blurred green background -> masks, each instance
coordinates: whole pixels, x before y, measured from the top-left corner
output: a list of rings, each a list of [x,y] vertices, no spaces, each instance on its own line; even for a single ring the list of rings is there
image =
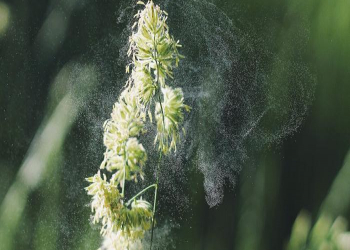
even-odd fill
[[[248,157],[238,176],[235,187],[225,186],[223,203],[211,209],[206,203],[202,175],[194,170],[188,172],[189,187],[184,188],[190,201],[190,208],[178,214],[167,214],[166,203],[161,207],[165,217],[180,216],[176,218],[178,225],[170,235],[176,249],[210,250],[339,249],[322,241],[333,242],[334,227],[346,231],[345,220],[350,221],[350,160],[346,158],[350,142],[350,1],[346,0],[264,0],[242,0],[228,1],[212,0],[213,4],[235,22],[241,31],[251,37],[257,37],[270,52],[278,54],[284,46],[295,42],[300,26],[307,30],[307,42],[301,56],[316,79],[314,98],[304,121],[298,131],[277,143],[264,147]],[[117,18],[120,14],[119,1],[95,0],[71,1],[39,0],[35,1],[14,0],[0,2],[0,244],[0,250],[21,249],[97,249],[100,244],[99,230],[89,224],[89,199],[82,188],[86,185],[84,178],[91,175],[99,165],[92,165],[77,152],[90,147],[90,143],[99,147],[93,159],[99,162],[103,151],[102,136],[94,139],[83,127],[95,118],[80,110],[86,98],[99,102],[101,86],[97,84],[97,71],[89,62],[92,52],[102,44],[101,39],[109,36],[113,29],[116,34],[123,33],[123,24],[117,26]],[[99,53],[97,59],[103,64],[105,58],[118,57],[120,51]],[[105,64],[105,73],[117,81],[123,78],[122,73],[112,73]],[[122,85],[120,82],[110,94],[116,98]],[[331,226],[337,216],[342,216],[340,226]],[[108,105],[102,107],[106,118],[112,108]],[[301,53],[296,46],[290,53]],[[350,249],[350,239],[344,244]],[[295,27],[301,16],[303,22]],[[94,95],[88,95],[93,90]]]

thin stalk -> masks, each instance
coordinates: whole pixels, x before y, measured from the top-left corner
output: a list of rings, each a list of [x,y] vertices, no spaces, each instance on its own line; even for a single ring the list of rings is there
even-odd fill
[[[124,194],[125,188],[125,184],[126,174],[127,160],[126,149],[126,145],[124,145],[124,162],[125,160],[124,169],[123,180],[122,189],[122,193],[121,195],[123,199],[125,194],[125,192]]]
[[[157,188],[157,184],[153,184],[149,186],[144,189],[137,194],[129,200],[126,204],[126,206],[129,206],[132,201],[144,193],[149,189],[154,187]]]
[[[121,193],[122,198],[124,198],[124,194],[125,184],[125,180],[126,176],[125,165],[124,168],[124,175],[123,180],[122,191],[122,195]]]
[[[155,50],[154,54],[154,59],[156,63],[157,76],[156,77],[156,85],[157,85],[159,90],[157,91],[160,91],[161,86],[159,84],[159,63],[157,57],[158,52],[157,51],[155,39],[154,37],[154,46]],[[159,102],[162,114],[163,128],[165,127],[165,122],[164,113],[161,100],[160,95],[159,93],[158,98],[158,102]]]
[[[152,249],[153,240],[154,230],[155,216],[156,212],[157,198],[157,193],[158,189],[159,179],[158,173],[160,168],[160,164],[162,156],[162,152],[160,150],[159,158],[156,171],[156,183],[154,196],[154,200],[152,218],[152,224],[151,235],[150,250]],[[160,87],[159,80],[159,63],[157,57],[158,52],[157,50],[157,46],[155,38],[155,34],[153,39],[154,51],[154,59],[156,63],[156,69],[157,73],[156,78],[156,84],[158,87],[160,92],[161,85]],[[159,93],[158,97],[158,101],[161,109],[162,114],[163,130],[165,127],[165,118],[161,100],[160,93]]]
[[[156,184],[154,198],[153,210],[152,219],[151,239],[150,246],[150,250],[152,249],[152,245],[153,241],[154,230],[155,216],[156,212],[157,196],[158,187],[159,179],[158,172],[160,168],[160,164],[162,156],[162,153],[160,152],[159,158],[156,171]]]
[[[160,95],[159,94],[158,99],[160,106],[162,114],[163,128],[164,130],[165,126],[164,113],[161,101]]]

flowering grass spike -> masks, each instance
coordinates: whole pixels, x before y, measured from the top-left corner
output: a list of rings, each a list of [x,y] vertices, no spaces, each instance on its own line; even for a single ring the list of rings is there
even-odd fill
[[[173,68],[178,66],[179,60],[184,57],[178,53],[178,48],[182,46],[169,33],[169,29],[166,23],[168,14],[150,0],[146,3],[140,1],[137,3],[145,7],[134,16],[138,19],[133,26],[133,32],[129,40],[130,45],[128,52],[131,60],[126,69],[127,73],[131,72],[125,87],[118,100],[114,105],[111,117],[104,123],[104,144],[106,149],[100,169],[110,172],[112,177],[108,180],[105,174],[101,174],[99,170],[95,176],[86,179],[91,183],[86,189],[88,194],[92,196],[91,208],[94,213],[92,223],[101,223],[101,233],[105,238],[101,249],[109,250],[130,249],[143,249],[142,240],[146,231],[151,230],[151,248],[152,244],[156,209],[158,182],[158,174],[162,155],[176,150],[176,145],[180,137],[181,125],[184,119],[184,110],[189,111],[189,106],[185,105],[182,88],[173,88],[167,85],[169,79],[173,79]],[[147,152],[137,138],[146,132],[144,128],[146,122],[152,122],[155,116],[157,132],[155,138],[155,144],[158,144],[159,153],[159,161],[156,171],[156,182],[142,190],[131,198],[125,191],[125,182],[143,180],[144,176],[143,170],[147,161]],[[153,207],[148,201],[141,199],[142,194],[154,187]]]

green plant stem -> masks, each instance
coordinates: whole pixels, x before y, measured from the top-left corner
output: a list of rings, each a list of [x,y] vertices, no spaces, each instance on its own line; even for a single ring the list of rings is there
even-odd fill
[[[150,250],[152,249],[153,240],[154,232],[154,227],[156,210],[157,200],[157,193],[158,189],[159,179],[158,173],[160,168],[160,164],[162,156],[162,152],[160,150],[159,158],[156,171],[156,183],[154,196],[154,200],[152,218],[152,224],[151,235]],[[157,72],[156,79],[156,86],[157,84],[159,90],[157,91],[160,91],[161,87],[159,83],[159,63],[157,57],[158,52],[157,49],[157,45],[155,39],[155,34],[154,36],[153,42],[154,48],[154,59],[156,63],[156,68]],[[160,93],[158,93],[158,100],[161,110],[162,114],[163,130],[165,127],[165,118],[161,100]]]
[[[144,189],[137,194],[129,200],[126,204],[126,206],[129,206],[132,201],[144,193],[149,189],[154,187],[157,188],[157,184],[153,184],[149,186]]]
[[[122,189],[122,193],[121,195],[123,199],[124,197],[125,186],[126,172],[127,161],[126,150],[126,145],[124,145],[124,159],[125,163],[124,166],[123,181]]]
[[[162,156],[162,151],[160,151],[159,156],[159,158],[156,171],[156,182],[154,198],[153,210],[152,217],[152,224],[151,235],[150,250],[152,249],[153,238],[154,232],[154,228],[155,218],[157,199],[157,194],[159,181],[159,177],[158,173],[160,168],[160,164]],[[164,118],[164,114],[163,110],[160,96],[158,96],[158,98],[161,109],[163,121],[163,129],[165,125]],[[157,64],[157,82],[158,80],[158,62]]]
[[[151,235],[150,250],[152,249],[153,238],[154,232],[155,214],[156,213],[157,195],[159,180],[158,172],[160,168],[160,164],[162,156],[161,150],[160,152],[159,158],[156,171],[156,184],[154,198],[153,210],[152,217],[152,224]]]

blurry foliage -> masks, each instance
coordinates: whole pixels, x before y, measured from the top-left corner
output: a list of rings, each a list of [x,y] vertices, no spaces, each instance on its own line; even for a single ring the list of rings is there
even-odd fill
[[[309,250],[346,250],[350,249],[350,233],[347,228],[348,224],[347,220],[340,216],[344,216],[350,209],[350,197],[349,193],[350,189],[350,184],[349,180],[350,176],[350,150],[349,152],[343,166],[339,172],[332,185],[328,194],[323,203],[320,210],[320,214],[313,226],[311,226],[311,216],[304,211],[300,212],[294,223],[288,245],[286,249],[289,250],[298,250],[302,249]]]
[[[316,222],[310,230],[311,223],[311,219],[309,215],[305,212],[301,212],[298,216],[294,224],[290,241],[288,245],[287,250],[302,250],[300,249],[309,250],[346,250],[350,249],[350,232],[346,231],[347,229],[347,222],[344,218],[338,217],[335,221],[326,215],[322,215]]]

